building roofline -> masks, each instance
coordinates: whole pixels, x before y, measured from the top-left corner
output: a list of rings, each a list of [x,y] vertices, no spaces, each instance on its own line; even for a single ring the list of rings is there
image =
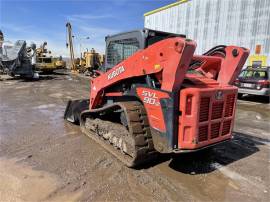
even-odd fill
[[[145,13],[144,16],[145,17],[161,11],[174,7],[180,4],[185,3],[191,0],[180,0],[178,1],[170,4],[159,8]]]

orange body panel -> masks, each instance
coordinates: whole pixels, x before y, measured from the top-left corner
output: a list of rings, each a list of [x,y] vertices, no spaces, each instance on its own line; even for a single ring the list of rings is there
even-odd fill
[[[112,97],[114,102],[119,97],[127,98],[134,97],[143,103],[146,110],[151,129],[152,135],[160,136],[162,140],[167,139],[163,146],[170,148],[162,151],[192,150],[200,148],[232,138],[231,137],[235,112],[235,108],[237,96],[237,88],[231,85],[241,70],[249,54],[248,50],[244,48],[233,46],[224,47],[223,51],[207,55],[198,56],[193,55],[197,44],[193,41],[179,37],[175,37],[162,40],[154,44],[143,50],[139,51],[114,67],[91,81],[90,102],[90,109],[102,107],[108,97]],[[134,78],[145,78],[146,76],[151,77],[152,82],[158,82],[158,87],[152,86],[146,82],[132,85],[129,90],[124,90],[120,87],[122,82],[133,84]],[[153,138],[155,144],[159,144],[159,138]],[[188,70],[193,70],[193,73],[188,73]],[[170,105],[167,110],[166,104]]]
[[[102,92],[104,89],[109,87],[124,79],[129,79],[145,75],[156,74],[162,71],[162,83],[161,90],[173,91],[177,89],[181,84],[183,80],[196,47],[196,43],[193,41],[188,41],[183,38],[176,37],[163,40],[154,44],[150,46],[146,49],[137,52],[133,55],[117,65],[115,67],[91,81],[90,102],[90,109],[96,108],[102,98]]]
[[[138,95],[141,99],[142,100],[145,107],[146,111],[148,115],[148,119],[151,126],[152,127],[162,132],[166,132],[165,120],[164,119],[163,112],[161,107],[160,100],[164,98],[169,98],[169,97],[168,93],[160,91],[147,88],[138,87],[137,89],[137,93]]]
[[[199,88],[186,88],[181,91],[180,100],[180,105],[179,110],[184,113],[179,117],[178,140],[179,148],[184,149],[194,149],[198,148],[222,141],[231,138],[231,132],[233,124],[235,112],[235,107],[237,95],[237,88],[233,86],[218,86],[214,88],[213,87]],[[191,97],[192,101],[191,112],[190,114],[186,114],[187,102],[187,97]],[[217,98],[220,93],[221,97]]]

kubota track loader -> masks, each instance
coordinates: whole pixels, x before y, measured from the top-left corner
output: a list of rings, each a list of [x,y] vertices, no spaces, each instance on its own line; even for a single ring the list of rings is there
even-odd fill
[[[65,114],[65,119],[74,122],[80,123],[82,131],[114,155],[128,166],[132,167],[150,160],[156,152],[166,153],[191,152],[215,145],[231,139],[234,121],[237,92],[237,88],[232,85],[249,55],[249,51],[245,48],[233,46],[218,46],[201,55],[194,55],[196,43],[182,35],[161,32],[145,29],[144,30],[129,32],[112,36],[106,38],[106,49],[105,70],[96,78],[90,80],[90,99],[69,101]]]

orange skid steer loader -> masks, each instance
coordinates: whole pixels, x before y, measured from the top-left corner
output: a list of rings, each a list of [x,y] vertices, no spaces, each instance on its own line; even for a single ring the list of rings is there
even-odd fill
[[[83,132],[102,146],[129,167],[133,167],[151,160],[156,153],[168,153],[191,152],[215,145],[231,139],[234,120],[237,95],[237,87],[232,85],[240,72],[249,54],[249,50],[241,47],[231,46],[217,46],[202,55],[193,55],[197,44],[192,40],[186,39],[184,35],[180,35],[144,29],[138,31],[134,31],[106,37],[106,50],[105,69],[99,72],[99,77],[90,80],[90,99],[69,101],[65,113],[65,119],[71,122],[79,123]]]

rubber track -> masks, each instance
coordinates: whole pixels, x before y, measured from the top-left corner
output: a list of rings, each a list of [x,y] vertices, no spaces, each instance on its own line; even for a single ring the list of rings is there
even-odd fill
[[[131,102],[125,102],[115,103],[109,106],[103,108],[97,109],[90,111],[87,110],[82,113],[82,117],[81,128],[83,133],[84,133],[99,144],[125,164],[126,166],[131,167],[135,167],[139,165],[143,164],[152,160],[158,155],[154,147],[148,120],[146,112],[143,105],[139,102],[133,101]],[[129,130],[129,134],[133,137],[135,145],[135,153],[134,157],[128,156],[130,155],[125,154],[111,144],[110,144],[108,140],[104,140],[104,138],[99,136],[88,130],[85,126],[85,122],[86,118],[91,118],[91,113],[98,113],[103,112],[107,110],[111,110],[113,108],[120,108],[125,112]]]

